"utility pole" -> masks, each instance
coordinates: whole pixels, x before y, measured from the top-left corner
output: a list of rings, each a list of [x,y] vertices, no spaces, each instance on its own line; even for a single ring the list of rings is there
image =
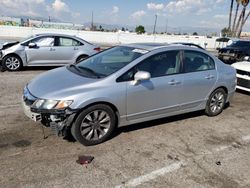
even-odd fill
[[[92,32],[94,29],[94,20],[93,16],[94,18],[93,12],[92,10],[92,14],[91,27]]]
[[[166,26],[165,31],[167,35],[168,29],[168,19],[166,19]]]
[[[155,21],[153,33],[154,35],[156,31],[157,18],[157,15],[155,15]]]
[[[51,22],[51,19],[49,15],[49,22]]]

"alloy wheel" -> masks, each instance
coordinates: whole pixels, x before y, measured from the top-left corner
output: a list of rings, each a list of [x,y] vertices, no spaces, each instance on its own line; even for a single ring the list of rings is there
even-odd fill
[[[98,140],[105,136],[109,129],[111,125],[111,119],[108,113],[102,110],[96,110],[87,114],[84,118],[80,126],[81,135],[87,140]]]
[[[210,108],[211,112],[216,113],[217,113],[222,110],[223,106],[224,108],[225,99],[224,94],[221,92],[216,92],[212,97],[210,103]]]
[[[13,70],[18,70],[20,68],[21,64],[20,60],[16,57],[10,56],[12,57],[8,57],[5,61],[5,65],[7,69],[11,70],[15,71]]]

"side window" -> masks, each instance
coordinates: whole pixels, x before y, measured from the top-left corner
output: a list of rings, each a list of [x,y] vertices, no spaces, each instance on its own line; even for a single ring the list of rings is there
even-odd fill
[[[145,71],[150,73],[152,78],[170,75],[179,73],[180,69],[181,62],[180,55],[180,51],[166,51],[168,52],[163,52],[152,56],[144,60],[134,67],[117,79],[117,82],[128,81],[134,80],[134,76],[136,72],[141,71]]]
[[[63,37],[59,37],[58,46],[78,46],[82,45],[80,42],[70,38]]]
[[[209,56],[201,52],[193,51],[184,51],[184,71],[185,73],[192,72],[203,71],[215,69],[215,64],[213,59]]]
[[[159,77],[174,74],[179,73],[180,67],[180,51],[168,51],[166,52],[160,53],[152,56],[144,60],[136,66],[137,71],[146,71],[150,73],[152,78],[157,77]]]
[[[41,37],[37,38],[29,42],[36,43],[37,46],[42,47],[47,47],[54,46],[54,40],[55,42],[54,37]]]

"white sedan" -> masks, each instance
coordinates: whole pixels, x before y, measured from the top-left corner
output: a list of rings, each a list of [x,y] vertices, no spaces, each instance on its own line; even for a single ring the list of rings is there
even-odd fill
[[[246,61],[238,62],[231,65],[237,70],[237,84],[236,88],[249,92],[250,92],[250,64],[249,59],[250,61],[249,57],[246,57],[245,60]]]

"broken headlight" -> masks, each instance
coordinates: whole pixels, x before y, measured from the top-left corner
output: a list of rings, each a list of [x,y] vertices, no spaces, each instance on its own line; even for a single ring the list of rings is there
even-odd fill
[[[73,101],[66,101],[60,100],[62,101],[54,100],[49,100],[41,99],[37,99],[32,106],[34,108],[41,109],[45,109],[49,110],[53,109],[60,110],[64,109],[68,107],[72,104]]]

